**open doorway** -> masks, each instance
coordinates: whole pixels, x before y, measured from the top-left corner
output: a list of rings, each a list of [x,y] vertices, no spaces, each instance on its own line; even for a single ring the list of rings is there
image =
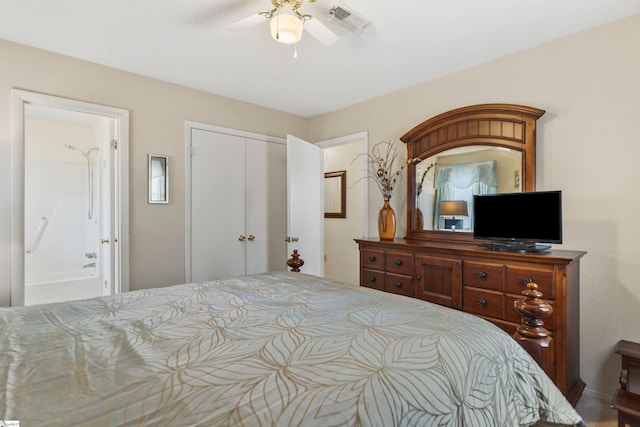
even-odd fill
[[[127,183],[128,111],[22,91],[13,90],[12,155],[12,245],[11,306],[28,305],[88,298],[114,294],[128,289],[128,198]]]
[[[363,169],[361,161],[354,161],[358,155],[368,152],[368,136],[367,131],[355,134],[319,142],[317,145],[323,148],[325,173],[329,172],[346,171],[346,177],[345,192],[346,210],[344,218],[324,218],[325,272],[324,277],[357,286],[359,285],[359,249],[353,238],[365,238],[368,230],[367,200],[368,188],[367,184],[368,180],[362,175],[368,173]]]

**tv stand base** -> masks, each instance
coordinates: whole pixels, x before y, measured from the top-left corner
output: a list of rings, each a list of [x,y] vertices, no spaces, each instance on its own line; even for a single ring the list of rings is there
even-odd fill
[[[482,243],[477,246],[491,250],[507,252],[530,253],[540,253],[545,252],[551,249],[551,245],[543,244],[539,244],[532,242],[493,242],[489,243]]]

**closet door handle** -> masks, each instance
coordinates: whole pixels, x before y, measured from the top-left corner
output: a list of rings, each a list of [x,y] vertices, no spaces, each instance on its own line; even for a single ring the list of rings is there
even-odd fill
[[[249,235],[248,238],[249,241],[253,241],[255,240],[255,236],[253,235]]]
[[[240,235],[238,238],[239,241],[245,241],[246,239],[247,238],[243,235]]]

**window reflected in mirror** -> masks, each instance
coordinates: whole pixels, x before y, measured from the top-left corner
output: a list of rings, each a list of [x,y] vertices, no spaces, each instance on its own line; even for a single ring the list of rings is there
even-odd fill
[[[440,230],[456,232],[473,232],[473,195],[504,193],[522,191],[520,179],[522,172],[522,152],[501,147],[479,146],[470,146],[445,151],[421,161],[415,165],[415,176],[416,212],[414,224],[414,230]]]
[[[168,204],[168,156],[149,154],[148,160],[149,182],[149,187],[148,202],[152,204]]]

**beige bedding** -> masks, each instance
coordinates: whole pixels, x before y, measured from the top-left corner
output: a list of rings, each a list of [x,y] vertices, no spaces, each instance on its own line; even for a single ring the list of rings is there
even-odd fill
[[[91,300],[26,307],[0,309],[0,378],[7,381],[0,385],[0,419],[21,420],[21,427],[50,425],[248,426],[508,426],[529,425],[541,421],[568,424],[582,423],[578,415],[532,359],[515,341],[488,322],[467,314],[417,300],[341,284],[298,273],[273,273],[133,292]]]

